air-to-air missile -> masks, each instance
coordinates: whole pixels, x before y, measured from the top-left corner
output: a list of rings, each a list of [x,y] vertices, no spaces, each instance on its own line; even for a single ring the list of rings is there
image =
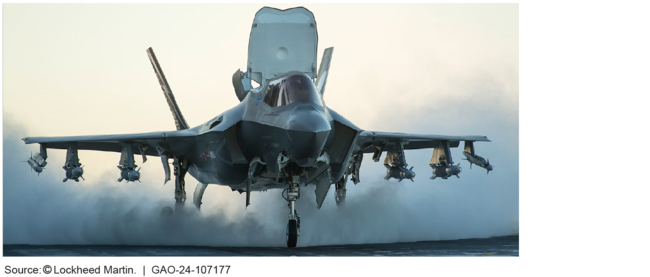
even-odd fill
[[[488,175],[491,170],[493,170],[493,166],[489,164],[491,163],[487,160],[482,157],[477,155],[473,155],[467,151],[463,151],[463,155],[467,158],[464,160],[467,160],[470,164],[470,170],[472,164],[476,164],[478,166],[486,169]]]
[[[399,179],[400,183],[403,179],[408,179],[414,182],[413,178],[415,177],[415,173],[412,171],[413,167],[413,166],[409,169],[408,169],[404,166],[396,166],[385,164],[385,165],[387,169],[387,175],[383,178],[387,180],[391,178]]]
[[[430,164],[433,170],[433,176],[429,179],[434,179],[438,177],[442,178],[443,179],[447,179],[447,178],[455,175],[457,178],[461,178],[459,176],[462,170],[460,166],[460,164],[455,165],[437,164]]]

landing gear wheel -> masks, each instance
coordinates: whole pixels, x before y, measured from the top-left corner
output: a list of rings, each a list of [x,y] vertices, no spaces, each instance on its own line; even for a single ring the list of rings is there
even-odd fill
[[[164,217],[169,217],[173,216],[174,212],[174,210],[173,208],[169,206],[166,206],[161,209],[161,216]]]
[[[290,248],[295,248],[297,243],[298,234],[298,230],[297,221],[295,220],[289,220],[287,225],[286,234],[287,247]]]
[[[335,196],[335,200],[338,207],[346,206],[345,205],[345,196],[341,197],[340,197],[337,192],[337,195]]]

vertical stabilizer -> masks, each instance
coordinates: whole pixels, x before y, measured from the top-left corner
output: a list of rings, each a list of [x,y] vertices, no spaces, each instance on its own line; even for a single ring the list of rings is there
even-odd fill
[[[175,121],[176,126],[177,130],[189,129],[189,126],[183,116],[175,100],[175,98],[168,83],[162,70],[154,53],[151,47],[147,49],[147,52],[154,70],[156,74],[169,106]]]
[[[321,95],[324,95],[325,88],[329,71],[329,69],[333,52],[333,47],[332,47],[325,49],[320,65],[316,81],[316,86]]]

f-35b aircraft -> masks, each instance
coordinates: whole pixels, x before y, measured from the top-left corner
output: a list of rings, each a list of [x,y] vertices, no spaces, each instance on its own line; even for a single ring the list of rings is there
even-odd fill
[[[484,136],[458,136],[426,135],[380,132],[362,130],[333,110],[325,105],[324,97],[333,48],[326,48],[317,72],[317,36],[316,20],[310,11],[301,7],[282,10],[266,7],[256,12],[249,39],[247,72],[236,71],[232,79],[235,93],[241,103],[193,129],[184,118],[152,49],[146,49],[172,113],[177,131],[131,134],[60,137],[28,137],[23,139],[26,144],[39,143],[41,150],[27,161],[35,171],[41,172],[46,163],[48,149],[67,149],[64,181],[82,178],[83,170],[79,161],[78,150],[112,151],[121,153],[118,167],[120,174],[118,181],[139,181],[140,174],[133,155],[141,155],[144,163],[149,155],[160,157],[165,174],[165,183],[171,179],[172,172],[168,162],[172,159],[176,205],[184,203],[186,196],[184,176],[188,173],[199,181],[193,196],[193,202],[198,209],[207,184],[230,186],[234,192],[246,193],[246,207],[250,204],[250,192],[283,188],[282,197],[288,202],[289,212],[286,236],[287,247],[295,247],[300,233],[300,217],[293,206],[301,192],[300,185],[315,185],[316,205],[320,208],[332,184],[335,184],[335,199],[337,204],[345,202],[348,176],[355,184],[359,182],[359,171],[364,153],[372,153],[372,159],[378,163],[383,152],[388,152],[384,163],[387,169],[386,179],[392,178],[413,180],[415,173],[407,166],[404,150],[429,148],[434,149],[430,165],[433,169],[433,178],[440,177],[444,179],[461,172],[460,166],[453,164],[450,149],[464,142],[466,156],[475,157],[474,141],[490,141]],[[260,85],[253,89],[252,80]],[[467,158],[470,162],[479,160]]]

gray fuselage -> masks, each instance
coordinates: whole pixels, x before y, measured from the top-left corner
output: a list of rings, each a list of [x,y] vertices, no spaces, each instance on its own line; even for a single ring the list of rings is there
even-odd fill
[[[316,99],[304,99],[272,107],[267,95],[271,89],[263,89],[259,92],[248,94],[240,104],[200,126],[194,128],[198,133],[194,151],[189,160],[191,164],[188,172],[201,183],[226,185],[234,189],[243,189],[246,185],[250,161],[257,157],[266,165],[256,169],[252,190],[264,190],[270,188],[286,188],[286,182],[282,176],[276,177],[279,156],[287,157],[292,165],[302,169],[311,167],[324,150],[333,149],[336,133],[334,121],[321,96],[314,90]],[[332,174],[335,181],[342,177],[352,151],[347,150],[340,153],[332,167]],[[238,146],[228,145],[226,137],[235,135]],[[239,122],[231,126],[227,126],[230,118],[242,118]],[[242,162],[237,162],[237,154],[243,155]],[[222,124],[229,128],[225,131],[219,128]],[[282,79],[291,78],[296,75],[291,75]],[[306,85],[314,86],[311,81]],[[308,77],[301,75],[303,80]]]

